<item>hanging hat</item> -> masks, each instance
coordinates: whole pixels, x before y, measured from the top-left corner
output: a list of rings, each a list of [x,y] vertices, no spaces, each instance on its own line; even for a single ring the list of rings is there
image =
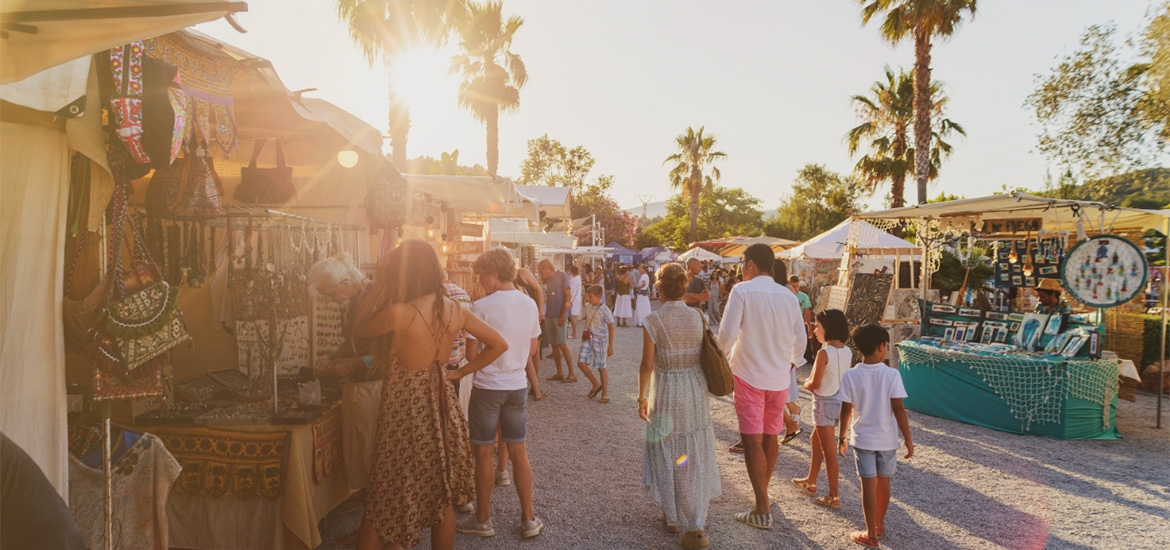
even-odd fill
[[[1037,286],[1037,290],[1041,290],[1059,293],[1063,290],[1059,280],[1050,278],[1042,278]]]

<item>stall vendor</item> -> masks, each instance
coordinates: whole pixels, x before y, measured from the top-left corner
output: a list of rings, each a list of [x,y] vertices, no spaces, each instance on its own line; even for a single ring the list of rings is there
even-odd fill
[[[1050,314],[1056,313],[1067,314],[1071,313],[1071,309],[1065,300],[1061,298],[1062,290],[1060,280],[1048,278],[1042,278],[1036,288],[1039,301],[1034,311],[1037,313]]]
[[[357,491],[365,488],[373,456],[381,394],[382,380],[378,377],[370,377],[371,358],[369,341],[354,339],[352,333],[357,306],[373,284],[345,257],[333,257],[316,262],[309,270],[308,283],[321,297],[347,306],[341,331],[345,342],[328,358],[320,358],[314,366],[314,375],[321,378],[345,378],[341,408],[343,437],[343,458],[351,490]]]

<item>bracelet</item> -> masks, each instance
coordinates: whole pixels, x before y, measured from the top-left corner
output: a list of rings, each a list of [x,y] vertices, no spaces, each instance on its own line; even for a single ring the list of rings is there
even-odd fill
[[[638,404],[642,404],[647,402],[647,398],[640,396],[639,396],[637,400]]]

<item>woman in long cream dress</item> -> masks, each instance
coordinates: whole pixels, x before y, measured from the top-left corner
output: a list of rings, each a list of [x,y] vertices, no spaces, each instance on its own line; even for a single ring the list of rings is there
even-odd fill
[[[615,285],[616,293],[616,300],[613,314],[617,322],[617,326],[629,326],[628,322],[633,316],[633,283],[628,271],[628,267],[622,266],[619,270]]]
[[[640,265],[636,274],[634,289],[635,298],[634,319],[634,324],[639,327],[643,326],[645,318],[651,313],[650,290],[650,279],[645,265]]]
[[[647,421],[643,451],[643,487],[646,494],[661,506],[665,528],[670,532],[684,531],[681,544],[685,550],[696,550],[710,546],[704,531],[710,501],[721,495],[721,481],[718,469],[712,421],[708,400],[708,386],[699,361],[704,327],[700,312],[682,302],[687,282],[685,268],[675,262],[659,268],[657,284],[662,307],[645,319],[643,349],[638,381],[638,405],[640,417]]]
[[[467,426],[449,377],[461,377],[487,366],[507,349],[502,336],[469,311],[446,297],[441,267],[433,247],[421,240],[407,240],[388,255],[368,296],[358,306],[355,336],[374,339],[373,354],[375,371],[383,373],[384,379],[373,462],[363,520],[358,531],[357,548],[365,550],[382,549],[386,542],[392,547],[411,548],[420,544],[422,530],[431,527],[431,548],[451,549],[454,545],[455,523],[453,506],[471,502],[475,494]],[[465,330],[487,347],[477,357],[456,371],[446,372],[446,364],[459,331]]]

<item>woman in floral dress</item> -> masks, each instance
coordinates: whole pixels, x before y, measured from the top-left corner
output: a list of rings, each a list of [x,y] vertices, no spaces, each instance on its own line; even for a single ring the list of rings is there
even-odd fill
[[[703,531],[710,500],[721,495],[721,484],[715,453],[715,440],[708,400],[708,386],[699,361],[704,327],[701,313],[682,302],[687,282],[686,271],[681,264],[665,264],[659,271],[657,285],[663,306],[645,319],[643,353],[639,376],[638,415],[649,422],[645,431],[643,484],[646,494],[661,506],[667,530],[671,532],[685,531],[680,544],[687,550],[706,548],[710,544]]]
[[[407,240],[388,255],[367,298],[358,304],[355,337],[374,338],[373,368],[385,377],[364,518],[358,531],[358,549],[382,549],[385,543],[409,549],[420,544],[422,530],[431,527],[431,548],[448,549],[454,546],[455,523],[453,506],[470,502],[475,497],[468,430],[450,377],[470,375],[495,360],[507,347],[502,337],[479,318],[446,297],[439,259],[431,246],[422,240]],[[446,372],[447,361],[459,331],[465,330],[486,346],[477,357],[456,371]]]

